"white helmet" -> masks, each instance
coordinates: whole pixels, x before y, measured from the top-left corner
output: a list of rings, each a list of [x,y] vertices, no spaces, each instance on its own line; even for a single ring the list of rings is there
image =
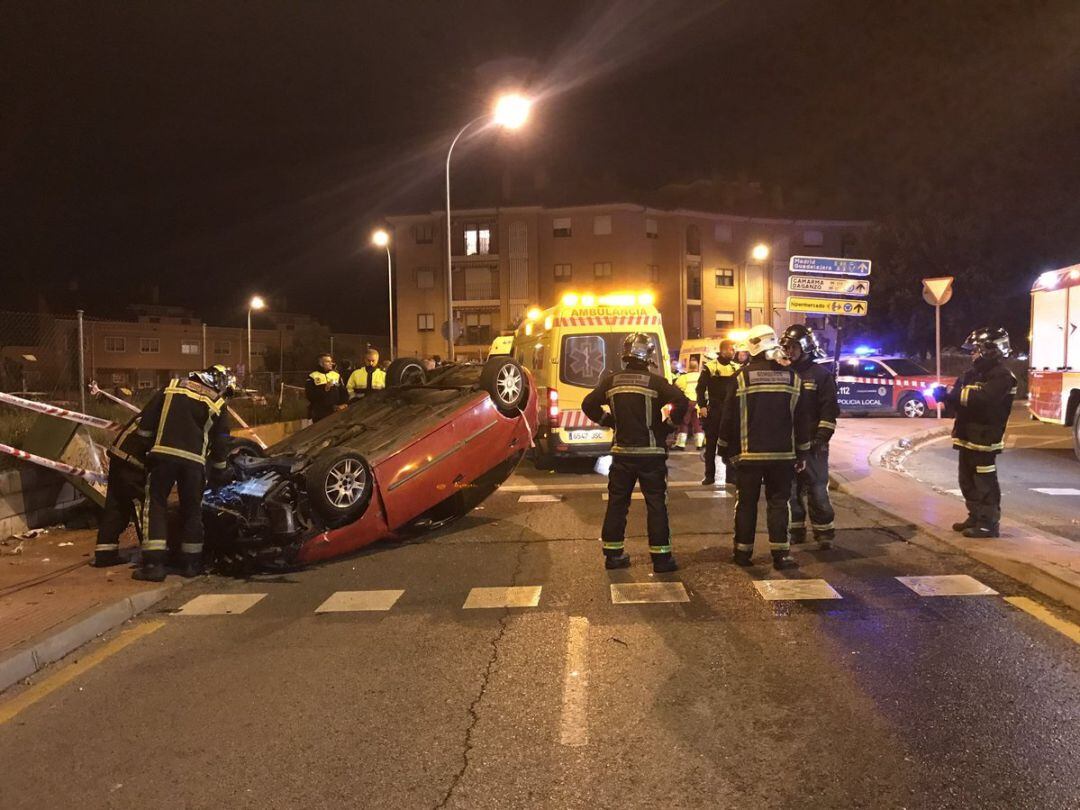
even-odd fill
[[[779,348],[776,332],[771,326],[764,324],[759,324],[750,329],[746,339],[746,343],[747,349],[752,356],[756,356],[764,352],[769,352]]]

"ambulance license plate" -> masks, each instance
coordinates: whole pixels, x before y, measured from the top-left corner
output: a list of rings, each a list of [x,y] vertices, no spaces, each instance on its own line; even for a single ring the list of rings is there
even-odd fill
[[[568,438],[570,442],[599,442],[604,440],[605,436],[605,430],[571,430],[568,434]]]

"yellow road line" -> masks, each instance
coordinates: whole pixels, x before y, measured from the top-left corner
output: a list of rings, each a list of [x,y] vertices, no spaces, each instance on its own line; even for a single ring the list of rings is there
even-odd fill
[[[156,631],[166,624],[162,621],[153,621],[139,624],[123,632],[119,636],[93,652],[84,656],[46,679],[28,688],[12,699],[0,705],[0,725],[5,724],[27,708],[73,680],[88,670],[142,638]]]
[[[1041,604],[1026,597],[1006,597],[1005,601],[1020,609],[1068,637],[1076,643],[1080,643],[1080,626],[1057,616]]]

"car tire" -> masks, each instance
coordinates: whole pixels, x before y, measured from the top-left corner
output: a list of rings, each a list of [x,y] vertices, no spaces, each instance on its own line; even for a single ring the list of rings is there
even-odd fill
[[[408,357],[406,358],[398,358],[392,361],[387,369],[386,378],[387,387],[398,387],[408,385],[423,385],[426,380],[426,373],[421,361],[415,358]]]
[[[229,447],[227,457],[230,460],[238,456],[244,456],[262,458],[266,456],[265,450],[254,440],[242,438],[232,438],[229,443]]]
[[[1073,445],[1074,453],[1079,461],[1080,459],[1080,412],[1078,412],[1074,415],[1073,428]]]
[[[496,356],[488,359],[481,375],[480,384],[489,394],[498,410],[506,416],[517,416],[528,401],[528,379],[521,365],[515,359],[505,356]]]
[[[907,418],[921,418],[926,416],[929,411],[925,399],[921,396],[917,394],[909,394],[900,401],[898,408],[900,414]]]
[[[332,528],[343,525],[359,518],[365,511],[372,497],[375,484],[370,465],[358,452],[345,449],[324,452],[305,472],[305,483],[309,499],[313,509],[322,519],[327,526]]]

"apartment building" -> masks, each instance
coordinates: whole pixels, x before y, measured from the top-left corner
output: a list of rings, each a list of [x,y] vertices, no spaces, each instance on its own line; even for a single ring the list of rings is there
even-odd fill
[[[464,356],[482,356],[494,336],[514,326],[531,306],[550,307],[566,292],[654,291],[670,344],[677,347],[686,338],[714,336],[730,329],[768,322],[780,330],[798,319],[785,311],[788,261],[791,255],[860,256],[871,223],[865,221],[799,220],[745,217],[686,210],[663,210],[627,203],[558,208],[526,206],[454,211],[451,231],[456,352]],[[445,214],[435,212],[389,217],[394,232],[397,345],[400,354],[446,354],[446,255]],[[768,246],[768,258],[753,257],[756,245]]]

